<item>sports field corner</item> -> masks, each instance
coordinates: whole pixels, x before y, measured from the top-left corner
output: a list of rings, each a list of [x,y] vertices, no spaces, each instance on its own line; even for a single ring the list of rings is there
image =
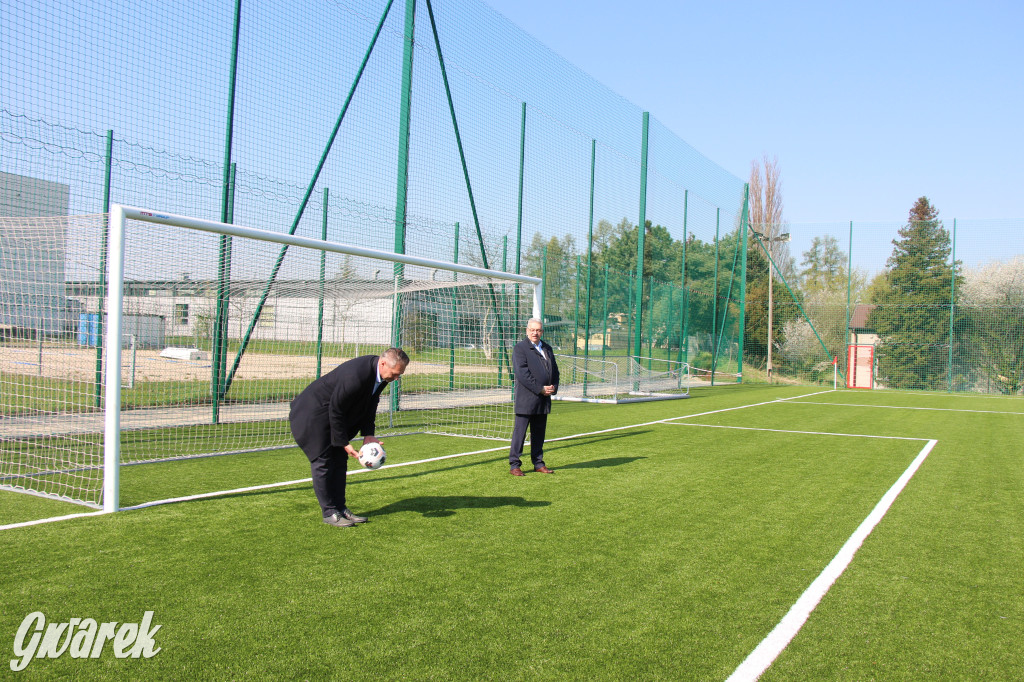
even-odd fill
[[[0,626],[9,643],[28,614],[41,611],[52,624],[83,618],[136,624],[151,610],[160,652],[148,659],[34,658],[27,669],[33,676],[101,679],[116,675],[140,677],[427,679],[802,679],[1013,678],[1022,667],[1021,574],[1021,441],[1024,406],[1007,399],[886,392],[825,391],[808,387],[741,386],[696,390],[690,400],[620,406],[559,404],[553,414],[547,460],[556,475],[508,477],[505,447],[493,442],[420,436],[390,438],[387,466],[350,479],[350,505],[371,518],[364,526],[342,530],[319,523],[304,458],[295,450],[124,467],[125,511],[1,530],[11,549],[0,561],[8,595]],[[19,507],[29,496],[0,493],[4,522],[29,513]],[[191,501],[146,505],[193,494]]]

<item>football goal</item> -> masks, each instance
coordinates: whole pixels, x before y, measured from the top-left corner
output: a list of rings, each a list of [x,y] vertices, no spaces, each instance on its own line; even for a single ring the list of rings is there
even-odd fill
[[[0,299],[4,330],[0,353],[0,487],[79,503],[108,511],[118,510],[121,465],[294,447],[287,420],[290,400],[314,379],[348,359],[400,345],[411,357],[409,369],[381,396],[377,434],[432,433],[507,440],[512,422],[511,348],[529,317],[540,316],[540,279],[469,266],[118,205],[106,216],[1,219],[5,270]]]
[[[859,388],[870,389],[874,388],[874,345],[862,344],[848,344],[848,359],[847,388]]]
[[[559,390],[554,399],[564,401],[620,404],[626,403],[685,398],[689,397],[691,381],[690,364],[665,359],[631,356],[609,357],[601,359],[575,355],[556,355],[560,373]]]

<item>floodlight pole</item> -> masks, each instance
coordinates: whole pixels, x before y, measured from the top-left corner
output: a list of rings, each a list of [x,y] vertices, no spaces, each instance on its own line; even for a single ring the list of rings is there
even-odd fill
[[[773,276],[772,269],[769,265],[768,280],[768,321],[767,326],[767,362],[766,367],[768,380],[771,381],[773,371],[772,354],[773,313]]]
[[[773,322],[773,280],[774,280],[772,263],[769,263],[768,272],[768,306],[767,339],[767,348],[766,369],[769,382],[771,381],[773,370],[772,354]],[[776,236],[769,236],[753,229],[753,225],[751,225],[751,231],[759,241],[770,246],[771,244],[791,241],[789,233],[783,233]]]

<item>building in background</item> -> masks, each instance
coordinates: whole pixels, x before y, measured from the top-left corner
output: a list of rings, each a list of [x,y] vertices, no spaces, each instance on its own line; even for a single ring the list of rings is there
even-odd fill
[[[0,337],[36,338],[43,336],[53,336],[68,332],[71,328],[73,312],[69,310],[65,290],[65,268],[66,220],[32,221],[4,220],[9,217],[67,216],[69,211],[70,189],[68,185],[30,177],[0,172]]]

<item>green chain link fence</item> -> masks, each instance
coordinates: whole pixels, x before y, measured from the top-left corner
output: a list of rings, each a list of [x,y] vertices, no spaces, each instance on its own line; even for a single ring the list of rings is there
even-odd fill
[[[355,0],[330,3],[223,0],[198,4],[82,0],[74,3],[6,2],[0,30],[0,211],[8,215],[96,214],[115,202],[320,238],[324,214],[330,240],[546,277],[545,313],[549,338],[565,352],[689,362],[710,382],[761,381],[773,381],[850,382],[850,345],[870,347],[870,384],[892,388],[1021,393],[1023,296],[1018,293],[1019,224],[995,221],[932,221],[932,240],[948,235],[923,261],[888,262],[908,223],[788,225],[793,240],[778,254],[745,230],[745,185],[637,107],[571,66],[480,1]],[[217,280],[218,261],[167,264],[164,279]],[[69,281],[96,281],[102,262],[65,273]],[[922,277],[902,282],[891,274],[905,271]],[[768,322],[768,281],[772,281],[771,331]]]

